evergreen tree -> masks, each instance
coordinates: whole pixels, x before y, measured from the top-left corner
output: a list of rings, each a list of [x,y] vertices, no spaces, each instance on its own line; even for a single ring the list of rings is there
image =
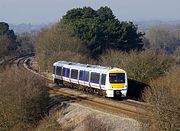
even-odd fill
[[[109,7],[102,7],[100,8],[96,11],[89,7],[83,7],[85,8],[80,8],[69,10],[63,17],[62,21],[66,24],[71,26],[73,30],[72,34],[79,37],[84,43],[90,51],[91,52],[91,56],[95,57],[97,56],[107,49],[111,48],[126,51],[138,49],[142,49],[143,46],[142,41],[143,33],[137,31],[138,27],[131,22],[121,22],[117,19],[115,17],[112,11]]]
[[[18,45],[16,42],[16,36],[14,32],[14,31],[9,29],[9,25],[8,24],[4,22],[0,22],[0,36],[5,36],[9,39],[10,43],[8,48],[10,49],[8,50],[16,50]]]

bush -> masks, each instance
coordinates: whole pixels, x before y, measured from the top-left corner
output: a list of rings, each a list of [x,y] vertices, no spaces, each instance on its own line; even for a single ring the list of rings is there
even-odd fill
[[[1,89],[0,96],[0,130],[8,130],[12,128],[12,127],[21,123],[26,123],[35,126],[40,119],[46,114],[48,110],[47,108],[49,100],[49,96],[47,88],[44,80],[37,77],[27,72],[14,69],[15,68],[7,68],[4,72],[0,74],[0,91]]]
[[[134,80],[135,80],[147,83],[152,79],[154,79],[163,75],[169,68],[170,67],[175,64],[175,61],[173,57],[162,53],[157,54],[149,50],[140,52],[136,52],[136,51],[128,53],[124,53],[112,50],[111,50],[101,57],[102,64],[108,66],[118,67],[122,68],[126,70],[128,74],[128,77]]]
[[[45,117],[43,120],[42,119],[36,128],[35,131],[58,131],[56,130],[61,131],[60,126],[57,121],[57,116],[59,116],[55,113],[54,113],[50,115]]]
[[[139,52],[134,51],[129,53],[121,52],[113,50],[108,50],[106,55],[101,56],[101,63],[106,66],[118,67],[123,69],[127,71],[128,79],[128,89],[127,96],[135,99],[142,100],[141,98],[142,96],[142,92],[145,90],[143,89],[149,86],[149,84],[150,80],[155,79],[165,74],[171,66],[175,64],[175,62],[174,58],[163,53],[156,54],[150,50]]]
[[[106,123],[104,123],[102,119],[100,119],[96,118],[96,116],[92,114],[93,115],[89,115],[86,120],[85,122],[86,130],[87,131],[108,131],[112,130],[112,127]]]
[[[164,131],[165,130],[169,131],[176,130],[180,130],[180,102],[180,83],[179,79],[180,73],[180,67],[173,67],[167,74],[167,75],[156,80],[151,81],[150,84],[151,87],[146,89],[144,93],[144,100],[152,105],[152,106],[147,109],[149,109],[149,113],[153,115],[152,119],[153,125],[156,130],[160,130]]]
[[[84,54],[88,54],[88,52],[86,48],[82,43],[81,40],[75,37],[72,37],[68,31],[68,27],[63,25],[64,24],[60,23],[53,25],[52,27],[48,29],[44,29],[44,30],[40,32],[37,38],[36,45],[36,54],[38,62],[40,66],[41,70],[48,70],[48,68],[53,64],[48,62],[55,59],[61,60],[63,52],[70,52],[66,55],[73,54],[70,58],[72,59],[77,56],[77,58],[79,54],[83,56]],[[70,59],[66,56],[65,56],[66,54],[64,54],[65,58],[66,58]],[[58,57],[59,56],[61,57]]]
[[[50,58],[49,58],[47,62],[48,64],[47,63],[48,67],[48,71],[51,71],[52,70],[52,66],[54,62],[62,60],[65,61],[69,61],[74,62],[88,64],[86,63],[91,63],[95,64],[97,62],[87,57],[85,54],[83,56],[82,54],[68,51],[63,51],[65,52],[54,53],[52,54]]]

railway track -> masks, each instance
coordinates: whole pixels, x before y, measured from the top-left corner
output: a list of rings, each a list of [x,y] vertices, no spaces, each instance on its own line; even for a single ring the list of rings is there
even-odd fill
[[[11,66],[19,57],[15,56],[16,57],[13,57],[1,63],[0,66],[1,69],[5,69],[7,66]]]
[[[129,116],[133,116],[135,117],[139,116],[140,117],[145,117],[146,115],[144,110],[144,112],[140,111],[142,112],[136,110],[136,109],[125,108],[125,107],[109,104],[105,102],[99,101],[101,100],[96,100],[92,98],[80,96],[79,95],[75,95],[72,93],[67,92],[55,89],[51,89],[50,92],[50,94],[53,94],[58,96],[61,95],[69,97],[76,101],[76,102],[90,105],[90,106],[103,109],[104,110],[106,110],[117,113],[121,113],[125,114]]]
[[[18,56],[15,56],[5,61],[0,64],[0,68],[3,69],[7,67],[7,66],[11,66],[15,64],[15,65],[19,66],[21,64],[25,62],[21,60],[24,60],[29,57],[34,55],[34,53],[32,53],[30,54]]]
[[[100,110],[105,110],[109,112],[124,115],[129,117],[138,118],[138,120],[146,120],[151,116],[147,116],[145,108],[146,109],[148,105],[144,103],[131,100],[123,100],[119,101],[111,99],[104,98],[93,95],[88,95],[90,96],[85,95],[87,94],[86,92],[83,96],[81,91],[80,94],[75,94],[71,92],[71,93],[64,90],[61,89],[63,88],[58,89],[56,89],[60,87],[55,86],[51,87],[49,87],[49,92],[52,97],[56,97],[61,96],[66,97],[73,100],[73,102],[75,102],[81,104]],[[35,71],[31,70],[33,69],[26,63],[30,63],[30,59],[27,59],[27,57],[22,57],[24,58],[19,58],[17,64],[20,68],[24,68],[32,73],[33,73],[40,76],[45,78],[49,83],[53,83],[52,80],[49,79],[40,74]]]

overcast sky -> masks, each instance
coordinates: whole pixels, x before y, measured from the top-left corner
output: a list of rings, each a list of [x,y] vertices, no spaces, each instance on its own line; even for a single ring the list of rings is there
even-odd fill
[[[113,11],[115,16],[120,20],[134,21],[155,20],[180,20],[180,0],[0,0],[0,21],[4,21],[8,23],[17,24],[23,23],[42,24],[47,24],[51,22],[56,22],[70,9],[80,7],[89,6],[95,9],[97,9],[102,6],[106,6],[110,7]]]

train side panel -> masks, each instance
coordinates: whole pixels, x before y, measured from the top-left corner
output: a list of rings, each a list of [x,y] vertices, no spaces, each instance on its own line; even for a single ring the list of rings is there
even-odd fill
[[[60,80],[85,86],[88,88],[90,87],[91,88],[98,89],[104,92],[105,92],[106,96],[109,97],[114,97],[119,96],[126,97],[128,86],[127,79],[127,75],[125,71],[121,69],[117,68],[111,69],[104,67],[100,68],[102,67],[95,68],[95,66],[91,67],[87,67],[82,64],[80,64],[80,66],[75,65],[77,64],[72,65],[68,65],[67,62],[66,62],[62,61],[64,62],[54,63],[53,66],[53,79],[55,83],[58,80]]]

